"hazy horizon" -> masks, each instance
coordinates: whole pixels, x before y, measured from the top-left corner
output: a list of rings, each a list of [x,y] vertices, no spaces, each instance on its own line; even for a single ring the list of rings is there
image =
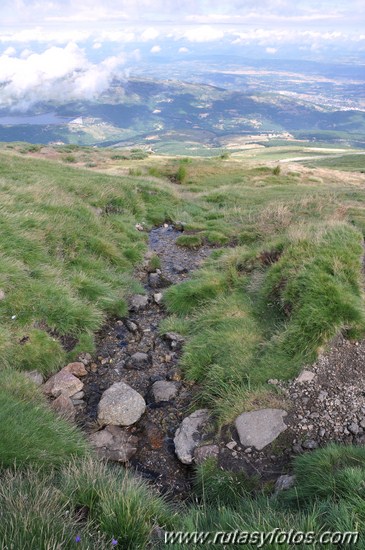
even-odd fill
[[[316,2],[309,0],[293,3],[288,0],[264,0],[260,2],[232,0],[223,4],[215,0],[178,2],[166,0],[129,2],[104,0],[80,1],[5,0],[0,8],[1,23],[0,42],[0,108],[23,110],[35,102],[56,100],[61,96],[67,99],[94,99],[107,90],[114,78],[124,78],[146,66],[161,63],[190,63],[202,56],[221,56],[248,59],[291,59],[320,61],[326,63],[344,63],[363,64],[365,51],[364,11],[359,0],[350,3],[340,0]]]

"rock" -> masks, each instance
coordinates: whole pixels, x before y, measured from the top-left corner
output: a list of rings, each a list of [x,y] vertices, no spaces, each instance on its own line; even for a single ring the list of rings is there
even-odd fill
[[[167,332],[164,336],[167,341],[169,341],[171,349],[175,349],[176,350],[180,349],[185,340],[182,336],[176,333],[171,332]]]
[[[298,454],[299,454],[303,453],[303,449],[301,445],[299,444],[294,444],[292,448],[293,453]]]
[[[237,442],[233,440],[229,442],[226,445],[226,447],[230,450],[232,450],[237,446]]]
[[[364,429],[365,429],[365,418],[362,418],[360,422],[360,427]]]
[[[177,274],[183,274],[188,272],[188,270],[187,268],[177,264],[174,264],[173,269],[173,271]]]
[[[356,442],[358,445],[365,446],[365,435],[361,435],[357,440]]]
[[[201,464],[206,460],[209,458],[217,458],[219,454],[219,446],[217,445],[203,445],[205,446],[198,447],[195,449],[194,454],[194,460],[196,464]]]
[[[141,395],[128,385],[123,382],[115,383],[104,392],[98,406],[98,420],[101,425],[106,425],[110,424],[115,425],[128,426],[137,422],[145,411],[146,405],[145,401]]]
[[[85,401],[82,399],[75,399],[72,397],[71,399],[74,406],[83,405],[85,405]]]
[[[138,311],[142,310],[146,308],[148,303],[148,296],[138,294],[133,296],[130,300],[130,304],[129,309],[132,311]]]
[[[80,360],[84,365],[88,365],[92,360],[92,358],[91,354],[86,352],[87,353],[81,353],[78,358],[79,358],[79,362]]]
[[[314,440],[308,439],[310,440],[307,440],[302,443],[302,447],[305,449],[309,450],[313,450],[318,448],[318,443]]]
[[[64,369],[63,368],[60,372],[52,376],[42,387],[43,391],[46,395],[54,397],[58,397],[61,393],[68,397],[72,396],[83,389],[84,384],[75,376],[71,373]]]
[[[182,373],[181,369],[177,368],[172,368],[174,369],[169,370],[167,374],[167,378],[168,380],[177,382],[182,380]]]
[[[40,386],[43,384],[44,380],[44,378],[42,374],[35,370],[33,371],[27,372],[23,372],[24,376],[25,376],[33,382],[36,386]]]
[[[0,301],[4,300],[6,296],[5,297],[5,293],[1,288],[0,291]]]
[[[130,332],[134,333],[138,331],[138,325],[135,323],[127,319],[127,320],[124,321],[124,323],[126,327]]]
[[[156,289],[160,287],[162,282],[160,274],[156,273],[150,273],[149,278],[149,284],[151,288]]]
[[[177,393],[178,389],[176,383],[167,381],[156,381],[152,387],[152,394],[154,398],[155,402],[169,401],[175,397]]]
[[[75,419],[75,414],[76,412],[73,404],[70,398],[64,394],[62,392],[55,400],[51,402],[51,408],[60,416],[72,421]]]
[[[148,354],[141,352],[135,352],[130,358],[127,362],[126,367],[131,369],[140,370],[147,367],[149,365],[150,361]]]
[[[176,454],[181,462],[185,464],[191,464],[193,461],[193,454],[195,449],[201,441],[202,437],[201,429],[205,426],[209,419],[210,415],[208,409],[201,409],[196,411],[184,419],[175,434],[174,441]]]
[[[328,395],[328,392],[324,390],[320,391],[320,392],[318,396],[318,400],[321,402],[325,401]]]
[[[137,452],[138,438],[135,436],[127,433],[118,426],[110,425],[103,429],[93,434],[89,438],[90,444],[96,451],[99,456],[107,460],[122,462],[126,462]]]
[[[295,485],[295,481],[296,479],[295,475],[281,475],[277,480],[275,484],[275,492],[277,493],[281,491],[290,489],[291,488]]]
[[[70,363],[63,368],[62,370],[70,373],[77,377],[82,377],[87,375],[87,371],[83,362],[72,362],[74,363]]]
[[[84,391],[81,391],[77,393],[72,396],[72,400],[78,400],[83,399],[84,395]]]
[[[279,384],[279,380],[277,379],[269,379],[267,382],[268,384],[273,385],[277,385]]]
[[[160,291],[160,293],[156,293],[153,295],[154,301],[157,305],[160,305],[162,303],[163,299],[163,295]]]
[[[140,232],[144,231],[145,228],[143,224],[139,223],[137,223],[136,225],[135,223],[135,227],[138,231],[142,231]]]
[[[308,383],[312,381],[315,378],[315,374],[312,372],[307,370],[303,370],[300,374],[296,379],[295,382],[300,383]]]
[[[254,447],[258,450],[261,450],[276,439],[287,427],[283,420],[283,419],[287,414],[287,412],[281,409],[263,409],[254,411],[241,414],[235,421],[235,425],[242,445]]]
[[[351,422],[353,423],[349,424],[348,429],[353,435],[357,435],[358,434],[360,429],[359,425],[355,422]]]

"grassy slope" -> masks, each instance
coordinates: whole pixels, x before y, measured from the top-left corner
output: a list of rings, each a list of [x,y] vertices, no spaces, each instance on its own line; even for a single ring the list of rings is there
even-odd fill
[[[13,364],[28,370],[36,368],[46,373],[53,371],[65,360],[65,352],[62,347],[62,337],[68,337],[80,342],[75,351],[91,347],[92,333],[100,327],[106,315],[123,315],[126,311],[125,296],[135,284],[130,275],[133,265],[141,260],[145,246],[145,235],[135,231],[134,224],[138,221],[158,223],[164,220],[174,200],[171,194],[143,182],[137,183],[133,179],[110,177],[73,169],[55,163],[1,155],[0,160],[0,251],[1,255],[0,286],[6,297],[0,304],[1,319],[0,358],[2,363]]]
[[[269,378],[289,378],[295,376],[303,364],[314,359],[319,349],[341,330],[355,336],[362,335],[365,326],[361,268],[364,195],[360,184],[344,183],[330,171],[326,180],[316,178],[313,172],[290,172],[289,167],[284,173],[265,167],[244,167],[241,163],[217,160],[186,162],[186,178],[181,185],[181,192],[192,201],[181,214],[187,230],[181,244],[190,246],[194,236],[194,243],[210,239],[212,234],[230,242],[235,247],[216,251],[203,270],[195,274],[192,280],[170,288],[166,293],[166,305],[174,316],[165,322],[163,329],[183,330],[188,338],[182,362],[188,377],[203,384],[202,401],[212,407],[224,422],[231,420],[244,409],[253,406],[248,396],[249,390],[261,393],[263,402],[269,402],[266,383]]]
[[[308,503],[303,511],[296,511],[295,496],[288,503],[249,496],[253,484],[212,469],[198,481],[197,494],[206,504],[175,515],[169,507],[137,482],[81,457],[90,454],[80,433],[55,418],[19,370],[37,368],[48,374],[66,359],[61,335],[79,339],[79,349],[86,350],[106,314],[124,314],[126,293],[133,285],[130,274],[134,263],[139,261],[145,248],[144,237],[133,229],[136,221],[150,224],[179,219],[187,223],[182,246],[197,246],[204,241],[235,245],[215,252],[202,270],[190,281],[168,290],[165,303],[172,314],[164,326],[187,334],[187,343],[182,361],[188,377],[202,382],[202,399],[218,413],[222,422],[249,408],[276,401],[264,383],[269,377],[292,377],[339,329],[360,335],[364,328],[361,270],[362,232],[365,227],[364,196],[361,185],[330,174],[328,179],[317,180],[315,173],[273,173],[272,168],[251,166],[222,159],[185,161],[140,160],[137,178],[109,176],[67,167],[61,164],[2,154],[0,158],[0,195],[3,213],[0,221],[1,285],[6,297],[0,303],[2,316],[1,361],[4,368],[0,381],[0,458],[3,468],[17,462],[19,470],[2,470],[0,543],[11,540],[21,548],[56,548],[61,541],[71,549],[79,533],[86,549],[90,540],[101,548],[109,547],[114,536],[127,548],[145,548],[155,524],[171,529],[268,529],[279,526],[307,530],[363,528],[365,519],[362,493],[332,492],[331,475],[318,499],[308,482],[313,468],[321,480],[331,461],[339,486],[361,487],[365,455],[351,449],[334,451],[330,459],[323,450],[298,461],[298,468],[307,468],[310,474],[299,477],[299,492]],[[90,510],[88,521],[82,526],[74,522],[75,514],[84,505]],[[183,171],[179,186],[157,176],[175,176]],[[28,531],[33,517],[40,518],[37,529]],[[132,168],[128,160],[119,159],[120,169]],[[349,472],[346,468],[351,453],[356,455]],[[78,463],[69,465],[70,456],[79,455]],[[41,469],[24,470],[28,463]]]

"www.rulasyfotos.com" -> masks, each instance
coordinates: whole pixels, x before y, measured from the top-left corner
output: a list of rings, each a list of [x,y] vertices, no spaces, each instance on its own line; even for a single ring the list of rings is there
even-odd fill
[[[212,532],[185,532],[181,531],[171,532],[165,532],[165,544],[227,544],[256,545],[258,549],[262,548],[266,545],[280,544],[305,545],[316,544],[324,546],[329,545],[348,545],[350,547],[358,542],[359,536],[359,532],[332,532],[328,531],[320,533],[297,531],[292,530],[288,531],[283,531],[277,528],[269,532],[265,532],[255,531],[251,532],[238,530],[229,532],[224,531]]]

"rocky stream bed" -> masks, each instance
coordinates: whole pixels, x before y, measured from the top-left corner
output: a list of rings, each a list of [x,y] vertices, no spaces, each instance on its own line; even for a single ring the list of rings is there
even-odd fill
[[[162,301],[163,290],[168,286],[186,280],[210,254],[210,249],[204,246],[196,250],[181,248],[174,243],[180,234],[178,229],[166,224],[149,233],[149,249],[144,264],[136,275],[147,293],[131,297],[128,318],[111,320],[98,335],[96,356],[81,355],[78,362],[67,366],[43,385],[44,391],[52,400],[51,404],[56,410],[74,420],[85,432],[101,457],[118,462],[138,472],[161,492],[185,499],[190,493],[193,468],[191,464],[200,462],[208,456],[216,456],[222,468],[257,476],[262,482],[269,481],[285,484],[290,478],[281,476],[290,472],[292,459],[297,453],[308,452],[331,441],[346,443],[365,444],[365,342],[350,342],[340,336],[333,341],[327,352],[321,355],[315,364],[306,367],[297,379],[286,383],[276,380],[269,381],[278,391],[282,404],[281,408],[266,409],[242,414],[233,425],[224,427],[218,435],[207,410],[192,413],[194,400],[200,388],[184,379],[178,364],[184,340],[179,334],[169,333],[160,337],[159,325],[166,316]],[[160,260],[160,269],[151,268],[151,257],[157,254]]]

